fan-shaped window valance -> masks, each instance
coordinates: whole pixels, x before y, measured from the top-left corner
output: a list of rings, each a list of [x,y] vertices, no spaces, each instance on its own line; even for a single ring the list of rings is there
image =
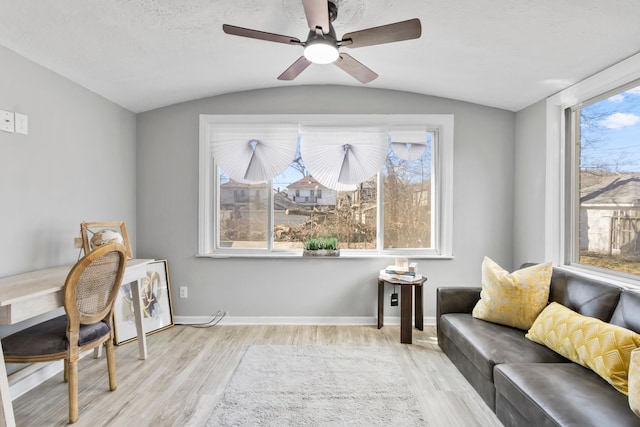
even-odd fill
[[[211,153],[221,170],[235,181],[249,184],[263,182],[270,180],[285,170],[294,158],[296,152],[298,135],[298,125],[217,125],[211,133],[210,144]]]
[[[392,126],[389,133],[392,149],[395,155],[401,159],[408,160],[415,160],[421,157],[424,153],[428,142],[426,128],[423,126]]]
[[[340,191],[354,191],[357,184],[369,179],[381,169],[388,154],[389,142],[394,153],[401,159],[412,160],[420,158],[425,151],[428,140],[425,126],[392,126],[380,125],[354,126],[279,124],[226,124],[215,126],[211,133],[210,150],[220,169],[234,181],[250,184],[268,181],[287,169],[296,155],[298,137],[300,140],[300,150],[303,163],[311,175],[324,186]]]
[[[361,126],[357,127],[323,126],[302,126],[300,128],[300,146],[302,159],[309,172],[315,179],[326,187],[341,191],[354,190],[358,184],[370,178],[378,172],[383,165],[388,153],[388,126]]]

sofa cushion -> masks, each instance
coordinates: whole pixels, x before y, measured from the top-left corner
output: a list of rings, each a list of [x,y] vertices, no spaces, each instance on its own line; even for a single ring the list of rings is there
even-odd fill
[[[626,396],[618,392],[593,372],[574,363],[553,363],[537,364],[524,363],[522,364],[504,364],[495,367],[496,411],[499,419],[507,426],[514,425],[510,420],[514,418],[505,412],[505,408],[513,408],[521,414],[520,418],[528,421],[527,425],[544,426],[573,426],[577,427],[598,426],[640,426],[640,421],[629,408]]]
[[[640,333],[640,292],[629,290],[624,290],[621,295],[611,318],[610,323]]]
[[[48,355],[58,353],[62,353],[68,350],[69,344],[66,336],[68,319],[66,315],[62,315],[19,331],[2,339],[2,344],[5,356],[9,356],[22,357]],[[106,322],[101,321],[97,323],[86,325],[80,325],[79,336],[79,345],[82,346],[86,345],[109,334],[110,328]]]
[[[588,278],[579,277],[563,271],[554,270],[551,281],[549,301],[554,301],[569,308],[574,311],[583,315],[597,318],[604,321],[609,321],[618,303],[622,289],[607,282]]]
[[[565,357],[594,371],[622,393],[627,394],[627,381],[631,352],[640,346],[640,335],[630,330],[604,322],[598,319],[581,315],[557,303],[553,302],[542,311],[525,337],[537,343],[545,345]]]
[[[505,363],[528,362],[568,362],[568,360],[544,346],[528,340],[524,338],[525,331],[514,328],[488,322],[474,318],[469,313],[449,313],[441,316],[440,325],[442,331],[450,340],[470,361],[481,374],[493,382],[493,369],[496,364]]]

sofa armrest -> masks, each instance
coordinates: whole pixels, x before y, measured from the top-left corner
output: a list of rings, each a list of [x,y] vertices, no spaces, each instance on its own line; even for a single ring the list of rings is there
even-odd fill
[[[480,298],[481,287],[446,287],[444,288],[437,288],[436,303],[436,326],[439,343],[442,338],[440,325],[441,315],[448,313],[472,313],[473,309]]]
[[[446,313],[471,313],[477,302],[479,301],[481,289],[480,287],[446,287],[446,288],[437,288],[437,318]]]

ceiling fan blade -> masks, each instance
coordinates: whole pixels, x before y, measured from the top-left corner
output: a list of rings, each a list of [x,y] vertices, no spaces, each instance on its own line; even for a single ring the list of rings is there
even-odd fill
[[[353,32],[343,35],[343,46],[353,48],[389,43],[406,40],[415,39],[421,37],[421,24],[419,19],[415,18],[410,20],[395,23]],[[347,42],[350,38],[351,43]]]
[[[340,53],[339,58],[333,63],[355,78],[364,84],[368,83],[377,78],[379,76],[367,67],[349,55],[345,53]]]
[[[223,31],[227,34],[262,40],[287,44],[301,44],[300,40],[294,37],[285,36],[251,29],[244,28],[226,24],[223,24]]]
[[[324,34],[328,34],[330,30],[328,2],[327,0],[302,0],[305,13],[310,30],[314,30],[318,27],[321,27]]]
[[[303,56],[302,56],[297,60],[289,67],[279,76],[278,75],[278,80],[293,80],[312,63],[308,60]]]

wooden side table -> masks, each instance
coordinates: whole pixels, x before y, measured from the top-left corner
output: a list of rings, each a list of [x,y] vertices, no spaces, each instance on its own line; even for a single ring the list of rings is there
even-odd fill
[[[401,343],[412,344],[412,328],[411,319],[413,299],[413,290],[415,286],[415,327],[421,331],[424,329],[423,320],[423,285],[427,280],[426,276],[413,282],[408,282],[390,278],[378,277],[378,329],[382,328],[383,324],[384,310],[384,287],[385,283],[401,287],[400,302],[401,315],[400,322]]]

